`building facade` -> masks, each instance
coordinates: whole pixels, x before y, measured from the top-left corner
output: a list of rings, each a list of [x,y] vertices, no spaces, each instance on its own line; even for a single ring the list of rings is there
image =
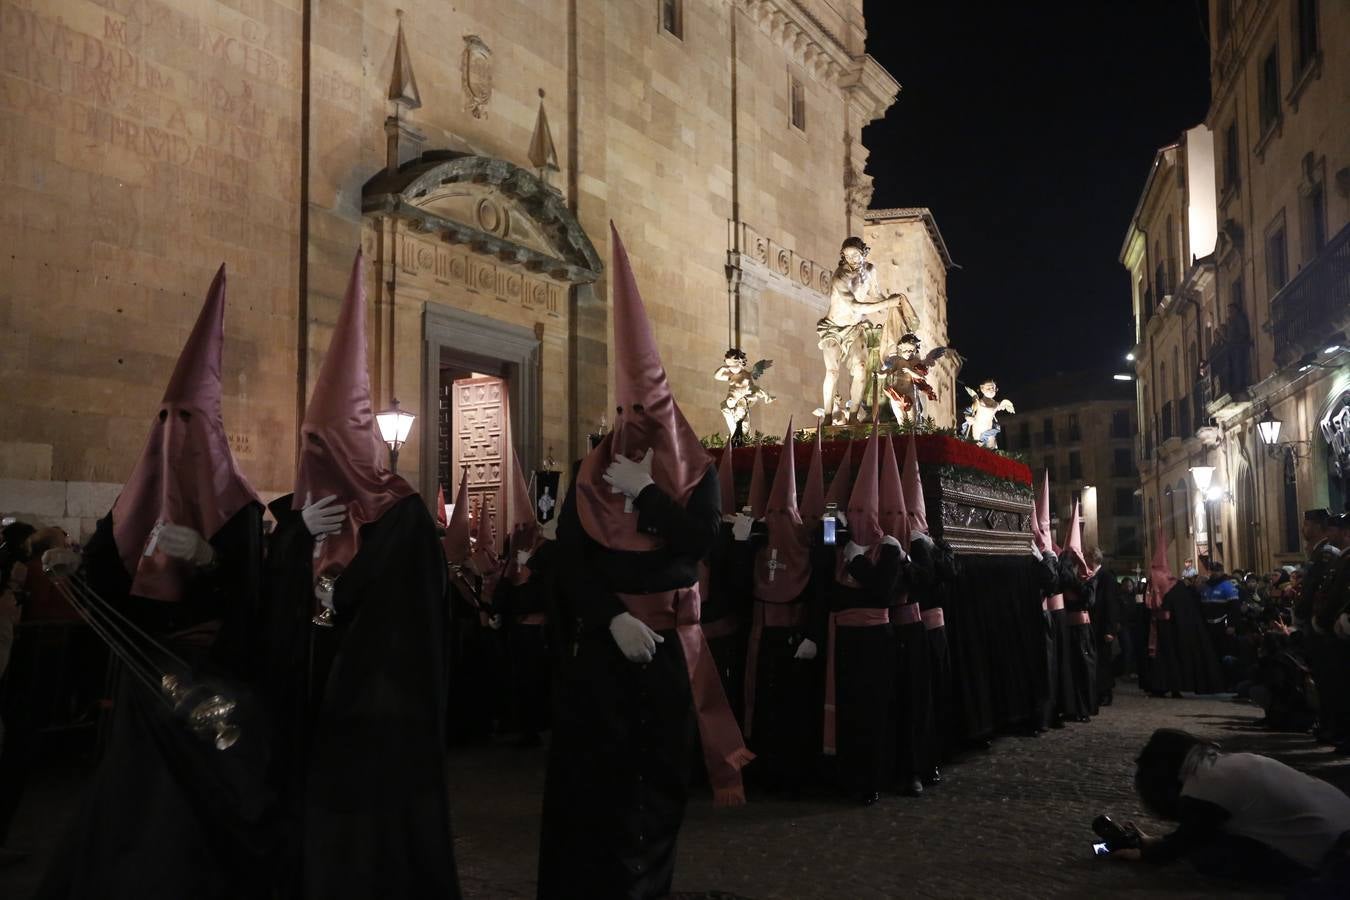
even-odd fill
[[[1118,382],[1097,382],[1089,375],[1059,376],[1030,386],[1013,399],[1018,414],[1000,416],[1004,448],[1021,454],[1034,473],[1038,490],[1043,473],[1050,473],[1053,532],[1057,541],[1063,537],[1061,525],[1071,514],[1075,502],[1079,501],[1086,547],[1099,546],[1118,575],[1132,573],[1142,565],[1142,521],[1136,453],[1137,409],[1130,385]]]
[[[728,345],[776,362],[765,383],[782,401],[756,410],[753,426],[772,434],[814,406],[824,368],[814,334],[843,237],[862,232],[871,189],[860,131],[893,104],[900,86],[866,53],[862,0],[564,0],[468,0],[464,3],[276,0],[47,0],[0,0],[0,149],[7,201],[0,222],[0,311],[6,335],[0,370],[10,390],[0,413],[0,508],[87,526],[106,510],[137,455],[169,370],[217,265],[229,266],[224,417],[237,458],[260,491],[287,492],[293,476],[297,427],[327,344],[354,252],[362,247],[368,264],[370,367],[377,409],[395,401],[419,416],[399,469],[429,498],[467,466],[481,516],[495,516],[496,488],[513,447],[526,469],[577,457],[611,407],[607,264],[612,220],[625,240],[678,398],[700,434],[721,428],[714,371]]]
[[[1343,111],[1350,106],[1350,5],[1322,0],[1219,0],[1211,5],[1211,106],[1202,128],[1213,135],[1213,192],[1165,184],[1156,159],[1120,259],[1131,273],[1136,316],[1142,464],[1149,522],[1162,522],[1175,565],[1185,558],[1211,556],[1234,568],[1262,568],[1303,558],[1299,529],[1303,508],[1344,508],[1350,465],[1350,382],[1345,333],[1350,324],[1350,121]],[[1204,203],[1212,196],[1217,233],[1212,252],[1193,251],[1176,273],[1158,265],[1153,243],[1163,210]],[[1194,128],[1178,148],[1165,148],[1158,156],[1187,150]]]
[[[876,267],[885,290],[904,293],[917,314],[920,325],[916,333],[922,339],[922,353],[948,344],[947,297],[947,273],[954,264],[931,211],[925,208],[872,209],[865,213],[864,238],[871,248],[869,259]],[[956,396],[956,365],[949,356],[940,360],[928,379],[938,396],[937,402],[927,404],[925,412],[938,428],[955,428],[959,420],[955,410],[965,407],[967,398]]]

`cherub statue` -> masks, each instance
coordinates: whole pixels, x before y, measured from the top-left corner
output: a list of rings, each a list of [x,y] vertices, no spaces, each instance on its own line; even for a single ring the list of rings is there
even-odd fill
[[[885,379],[884,390],[896,419],[900,423],[916,422],[922,418],[925,401],[937,401],[937,393],[927,380],[931,368],[944,356],[952,356],[960,367],[962,359],[948,347],[936,347],[924,357],[919,356],[921,345],[919,337],[911,331],[899,337],[895,353],[882,359],[879,372]]]
[[[772,366],[772,360],[760,360],[752,366],[748,366],[748,356],[739,348],[730,348],[724,356],[724,364],[715,371],[714,378],[728,383],[728,390],[721,411],[727,426],[730,444],[737,445],[743,438],[745,421],[751,408],[758,403],[772,403],[775,398],[760,387],[757,380]]]
[[[989,449],[997,449],[997,435],[1002,432],[996,416],[999,412],[1016,413],[1014,406],[1009,399],[997,400],[998,386],[996,381],[991,378],[980,383],[978,393],[967,386],[965,389],[972,399],[972,403],[964,412],[963,436]]]
[[[880,317],[892,310],[899,310],[907,329],[917,328],[917,319],[904,294],[886,294],[880,286],[877,269],[865,260],[870,248],[859,237],[849,237],[842,243],[840,259],[831,282],[827,314],[817,322],[818,345],[824,356],[825,375],[822,387],[822,405],[813,412],[817,418],[824,418],[831,407],[841,369],[846,370],[849,380],[849,395],[845,410],[865,422],[869,412],[861,405],[868,381],[867,338],[869,332],[884,327]]]

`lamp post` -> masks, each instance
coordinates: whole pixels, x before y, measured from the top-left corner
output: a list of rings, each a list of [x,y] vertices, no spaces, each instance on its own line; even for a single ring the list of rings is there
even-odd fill
[[[393,399],[391,408],[376,414],[377,424],[383,440],[389,446],[391,471],[396,473],[399,450],[406,442],[416,417],[413,413],[402,410],[397,399]]]
[[[1217,489],[1213,484],[1214,466],[1192,466],[1189,470],[1200,501],[1196,506],[1203,516],[1204,551],[1206,556],[1213,557],[1211,548],[1214,543],[1214,537],[1211,532],[1213,527],[1213,516],[1207,501],[1213,499],[1212,495]],[[1198,545],[1195,552],[1201,552]]]
[[[1298,459],[1305,458],[1311,450],[1311,440],[1279,441],[1282,428],[1282,421],[1274,417],[1268,406],[1265,412],[1257,424],[1258,432],[1269,456],[1276,457],[1283,453]]]

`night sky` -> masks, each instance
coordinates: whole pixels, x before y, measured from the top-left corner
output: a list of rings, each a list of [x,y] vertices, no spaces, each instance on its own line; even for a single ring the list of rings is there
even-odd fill
[[[962,381],[994,375],[1012,396],[1018,383],[1066,370],[1120,371],[1133,337],[1127,274],[1117,257],[1155,151],[1204,118],[1209,100],[1206,0],[1011,2],[866,0],[869,51],[903,86],[887,117],[864,131],[876,187],[872,207],[930,207],[957,266],[948,276],[950,343],[968,358]]]

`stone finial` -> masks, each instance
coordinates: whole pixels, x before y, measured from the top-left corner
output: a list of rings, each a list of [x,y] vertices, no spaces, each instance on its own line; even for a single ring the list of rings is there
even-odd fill
[[[544,91],[539,89],[540,103],[537,117],[529,148],[528,157],[532,165],[537,169],[541,179],[547,182],[547,173],[560,171],[556,150],[549,125],[544,104]]]
[[[402,10],[398,11],[399,20],[396,38],[395,57],[388,95],[388,99],[398,104],[403,108],[409,110],[420,108],[421,104],[420,97],[402,24]]]

